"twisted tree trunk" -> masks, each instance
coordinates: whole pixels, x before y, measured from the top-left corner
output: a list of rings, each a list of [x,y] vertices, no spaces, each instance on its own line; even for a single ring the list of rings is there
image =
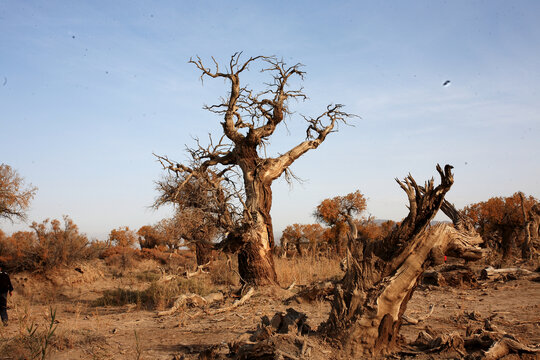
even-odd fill
[[[210,242],[203,240],[197,240],[196,242],[195,240],[196,257],[196,261],[198,266],[204,265],[209,263],[212,259],[212,254],[213,244]]]
[[[261,160],[257,155],[254,147],[250,157],[247,153],[242,156],[241,168],[243,172],[246,195],[246,212],[247,222],[250,226],[246,227],[245,231],[242,235],[243,241],[243,245],[238,253],[239,272],[242,282],[257,285],[264,285],[277,283],[277,279],[272,252],[274,245],[274,241],[272,221],[270,213],[272,202],[271,180],[263,178],[256,167],[260,165]]]
[[[243,216],[233,228],[226,227],[228,234],[224,243],[219,248],[238,251],[239,273],[243,282],[255,285],[264,285],[277,282],[277,278],[271,253],[274,246],[273,231],[270,211],[272,200],[271,183],[284,173],[288,175],[290,165],[305,153],[318,147],[335,128],[338,122],[346,123],[347,119],[353,116],[342,111],[343,104],[328,105],[323,113],[314,118],[303,117],[307,121],[306,138],[294,147],[274,158],[259,156],[258,149],[264,148],[275,131],[288,115],[293,113],[289,108],[289,100],[294,99],[306,99],[301,89],[289,89],[289,78],[303,78],[304,72],[300,70],[301,64],[290,66],[274,57],[259,56],[251,57],[245,61],[240,61],[241,53],[234,53],[225,67],[221,67],[213,58],[214,69],[205,66],[200,58],[190,60],[201,72],[201,81],[204,77],[225,79],[231,86],[226,98],[216,104],[204,108],[223,117],[222,125],[223,134],[218,142],[214,143],[210,136],[210,143],[206,148],[197,143],[198,147],[187,149],[194,161],[191,166],[175,163],[164,157],[158,157],[163,166],[184,180],[177,186],[173,197],[165,197],[166,201],[179,202],[176,196],[192,177],[197,178],[213,169],[217,178],[229,183],[235,181],[225,175],[240,168],[242,173],[245,197],[235,188],[234,192],[244,207]],[[240,83],[240,74],[257,62],[263,62],[262,72],[271,74],[271,81],[265,90],[259,93]]]
[[[445,195],[453,184],[452,167],[447,165],[444,170],[437,166],[441,179],[441,185],[433,187],[433,179],[426,183],[426,187],[419,187],[410,174],[403,182],[397,181],[409,197],[409,214],[400,225],[386,238],[379,242],[358,243],[351,249],[352,253],[349,257],[349,267],[341,283],[336,286],[331,312],[329,318],[321,330],[331,337],[339,341],[350,357],[385,355],[394,351],[398,343],[403,314],[420,277],[426,265],[440,253],[464,257],[471,260],[480,258],[483,252],[474,245],[483,242],[473,229],[468,228],[451,204],[445,203],[445,208],[454,210],[454,226],[443,224],[429,227],[430,222],[443,204]]]

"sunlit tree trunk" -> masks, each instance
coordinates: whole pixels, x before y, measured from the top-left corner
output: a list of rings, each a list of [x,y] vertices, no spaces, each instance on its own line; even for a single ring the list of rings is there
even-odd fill
[[[274,245],[274,241],[272,221],[270,214],[272,199],[272,195],[271,184],[260,179],[255,170],[248,170],[244,171],[244,178],[246,194],[247,219],[250,225],[242,235],[244,244],[238,253],[239,273],[243,282],[259,285],[263,285],[277,283],[277,279],[272,252]]]

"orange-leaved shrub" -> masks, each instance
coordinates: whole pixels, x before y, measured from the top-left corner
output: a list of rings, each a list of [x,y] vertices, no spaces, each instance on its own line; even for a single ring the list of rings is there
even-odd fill
[[[79,233],[78,226],[67,216],[63,216],[63,222],[56,219],[52,220],[46,219],[41,223],[33,222],[31,226],[32,231],[20,231],[14,233],[9,237],[2,233],[0,237],[0,258],[11,271],[20,271],[24,270],[37,271],[44,271],[62,265],[69,265],[77,261],[96,257],[102,249],[101,245],[89,241],[85,234]]]

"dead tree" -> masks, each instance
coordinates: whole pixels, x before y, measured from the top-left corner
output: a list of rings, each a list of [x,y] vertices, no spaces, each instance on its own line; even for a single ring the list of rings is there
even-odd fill
[[[212,142],[206,147],[200,146],[188,150],[197,168],[174,163],[164,157],[160,158],[166,169],[188,179],[212,169],[226,177],[229,172],[236,171],[240,174],[243,191],[240,201],[244,207],[243,216],[237,229],[229,233],[229,238],[238,250],[239,274],[244,282],[259,285],[275,283],[277,279],[272,256],[274,241],[270,212],[272,203],[272,182],[283,174],[288,174],[289,166],[304,153],[319,146],[326,138],[328,134],[336,130],[337,122],[345,122],[351,115],[342,111],[342,105],[329,105],[322,114],[314,118],[303,117],[307,122],[306,139],[281,155],[274,157],[266,157],[261,154],[275,130],[293,112],[289,110],[289,100],[294,99],[306,99],[301,89],[297,90],[288,89],[291,79],[298,78],[302,79],[304,74],[300,64],[289,66],[274,57],[259,56],[250,58],[244,62],[240,62],[240,53],[232,56],[224,72],[214,59],[215,69],[207,68],[200,58],[189,61],[201,71],[201,80],[206,77],[223,79],[231,86],[227,97],[217,104],[204,107],[208,110],[223,117],[222,125],[223,134],[217,143]],[[240,75],[256,62],[262,62],[264,66],[261,72],[271,74],[272,81],[264,91],[257,93],[240,84]]]
[[[528,212],[525,208],[525,198],[523,193],[519,192],[521,203],[521,207],[523,219],[524,224],[521,233],[524,238],[522,244],[521,243],[522,258],[527,259],[531,259],[534,251],[534,246],[533,244],[534,240],[537,240],[540,234],[540,204],[535,203]]]
[[[443,204],[445,195],[453,184],[452,166],[446,165],[444,171],[437,164],[437,169],[441,178],[441,184],[435,187],[432,179],[423,187],[419,186],[410,174],[403,182],[396,179],[409,198],[409,214],[393,232],[381,241],[355,242],[357,246],[352,248],[347,272],[341,282],[336,286],[329,319],[322,325],[321,330],[328,336],[338,340],[351,357],[384,355],[394,351],[398,342],[402,318],[419,278],[428,263],[444,254],[463,257],[472,260],[481,257],[482,251],[474,245],[482,242],[481,238],[449,203],[445,203],[445,208],[452,217],[455,225],[441,224],[430,227],[430,222]]]

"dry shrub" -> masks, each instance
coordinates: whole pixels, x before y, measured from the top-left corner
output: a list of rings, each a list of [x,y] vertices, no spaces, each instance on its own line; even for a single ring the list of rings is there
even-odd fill
[[[157,281],[161,277],[161,273],[151,270],[145,270],[140,272],[135,275],[136,279],[143,282],[150,282]]]
[[[105,260],[105,264],[110,267],[115,267],[124,270],[128,268],[132,268],[139,259],[140,261],[140,252],[135,249],[127,247],[114,246],[110,247],[103,252],[101,258]]]
[[[68,266],[78,261],[91,259],[99,253],[102,247],[96,242],[90,243],[85,235],[79,233],[78,228],[68,216],[63,216],[63,223],[55,218],[52,222],[48,219],[39,224],[34,222],[31,227],[34,231],[20,231],[13,234],[9,237],[0,236],[0,260],[4,262],[9,270],[17,272],[23,270],[42,272],[60,266]]]
[[[319,257],[307,256],[309,257],[298,257],[291,259],[274,258],[279,285],[284,286],[289,286],[293,281],[297,284],[307,285],[315,281],[320,281],[339,278],[344,274],[340,269],[340,260],[335,258]]]
[[[75,349],[93,345],[94,344],[102,344],[106,343],[107,338],[103,335],[99,334],[92,330],[88,329],[71,329],[69,330],[61,330],[56,332],[53,336],[51,340],[51,346],[55,349],[61,351],[68,349]]]
[[[157,261],[162,264],[167,264],[168,261],[175,254],[164,252],[157,248],[142,248],[140,251],[141,257],[145,258],[146,259],[152,259]]]
[[[237,261],[236,257],[228,263],[226,258],[221,255],[218,259],[211,263],[209,272],[212,283],[216,285],[237,286],[240,284],[240,278],[237,271],[233,269],[238,269]]]
[[[180,294],[193,293],[203,296],[208,295],[209,293],[217,291],[208,277],[202,276],[202,277],[186,279],[180,278],[174,279],[170,281],[153,281],[147,289],[143,290],[136,290],[119,288],[105,291],[102,297],[96,300],[93,305],[96,306],[122,306],[128,304],[136,304],[138,308],[149,309],[157,309],[159,310],[171,307],[175,300]]]

